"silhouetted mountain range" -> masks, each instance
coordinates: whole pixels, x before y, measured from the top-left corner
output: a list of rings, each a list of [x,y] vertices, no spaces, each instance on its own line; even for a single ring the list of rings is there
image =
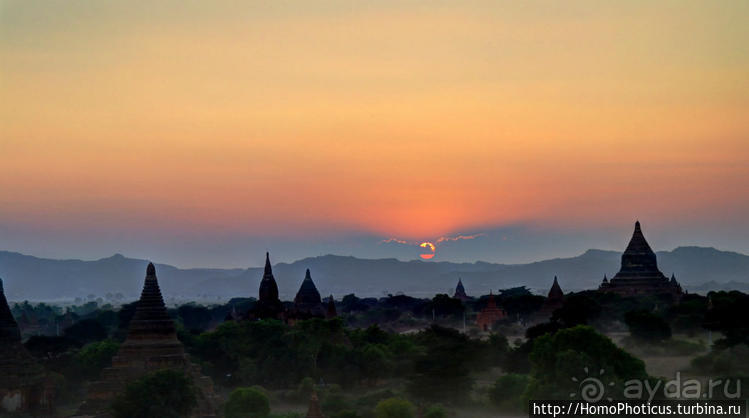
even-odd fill
[[[334,294],[337,298],[352,292],[362,296],[381,296],[388,293],[402,293],[424,297],[453,290],[459,277],[463,279],[468,295],[477,295],[504,288],[524,286],[545,294],[556,274],[564,291],[596,288],[604,275],[613,276],[619,269],[621,253],[613,251],[589,250],[577,257],[552,259],[525,264],[464,263],[412,261],[405,262],[394,259],[367,259],[330,255],[306,258],[292,263],[280,263],[273,266],[282,299],[292,299],[304,277],[305,269],[311,269],[313,279],[322,295]],[[94,261],[44,259],[12,252],[0,251],[0,276],[4,279],[6,294],[13,300],[54,300],[122,293],[127,301],[135,299],[142,285],[147,260],[128,258],[120,254]],[[749,290],[749,256],[705,247],[679,247],[672,251],[657,252],[660,269],[669,277],[673,272],[687,290],[703,292],[716,289]],[[233,269],[202,268],[183,269],[157,263],[157,272],[162,290],[169,297],[183,299],[247,297],[256,296],[263,268]]]

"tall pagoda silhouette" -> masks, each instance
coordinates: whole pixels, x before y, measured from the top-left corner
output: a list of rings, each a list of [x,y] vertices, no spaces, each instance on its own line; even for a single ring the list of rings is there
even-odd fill
[[[669,280],[658,268],[656,255],[649,245],[645,238],[639,221],[637,221],[630,241],[621,258],[621,269],[613,278],[609,279],[605,276],[599,287],[599,291],[619,294],[623,296],[632,296],[650,294],[669,294],[676,300],[680,299],[683,293],[680,285],[674,275]]]
[[[278,287],[273,274],[268,252],[266,252],[266,257],[263,277],[262,277],[259,289],[258,300],[253,310],[250,312],[249,317],[255,319],[282,319],[284,311],[284,307],[279,298]]]
[[[177,337],[174,322],[168,315],[159,286],[154,265],[150,262],[147,267],[144,286],[133,317],[130,322],[127,337],[112,360],[112,366],[103,370],[101,381],[91,383],[86,401],[81,407],[79,413],[83,415],[106,416],[107,410],[114,397],[123,392],[127,384],[148,373],[159,370],[166,369],[181,371],[190,379],[198,390],[198,405],[193,413],[192,417],[215,417],[213,382],[209,378],[201,375],[199,367],[190,362],[182,344]]]
[[[44,369],[22,345],[20,330],[11,312],[5,296],[2,279],[0,279],[0,416],[4,416],[4,412],[11,413],[21,413],[25,411],[51,410],[51,400],[54,388],[47,384],[46,374]]]

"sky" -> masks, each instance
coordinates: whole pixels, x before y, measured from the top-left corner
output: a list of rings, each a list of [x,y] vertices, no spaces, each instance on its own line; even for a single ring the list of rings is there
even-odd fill
[[[266,249],[280,262],[329,253],[367,257],[420,258],[422,241],[436,244],[433,260],[519,262],[578,254],[589,248],[623,249],[638,218],[656,250],[700,244],[749,254],[749,1],[658,1],[311,1],[0,1],[0,249],[48,257],[94,259],[118,253],[184,266],[260,266]]]

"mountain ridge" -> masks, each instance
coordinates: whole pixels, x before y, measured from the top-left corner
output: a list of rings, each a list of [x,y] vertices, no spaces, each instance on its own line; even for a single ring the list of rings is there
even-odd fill
[[[480,261],[459,263],[447,261],[399,260],[394,258],[370,259],[330,254],[303,258],[290,263],[276,263],[273,268],[283,299],[291,299],[301,283],[306,269],[311,268],[313,280],[323,295],[332,293],[339,296],[350,293],[365,296],[379,296],[401,292],[415,296],[426,297],[439,293],[451,292],[460,276],[469,294],[487,293],[491,289],[526,286],[542,294],[550,286],[554,276],[558,276],[564,291],[596,288],[605,273],[609,278],[618,271],[621,253],[613,250],[590,249],[577,256],[553,258],[526,263],[505,264]],[[85,298],[89,295],[101,296],[107,293],[121,293],[128,298],[137,297],[148,260],[131,258],[119,253],[95,260],[68,259],[56,260],[8,251],[0,251],[0,277],[5,279],[6,292],[11,299],[50,300]],[[667,275],[674,273],[687,290],[704,291],[732,286],[739,288],[745,283],[749,289],[749,255],[699,246],[681,246],[669,251],[657,251],[660,269]],[[155,262],[164,294],[181,299],[220,299],[255,296],[262,273],[261,267],[237,268],[182,268]]]

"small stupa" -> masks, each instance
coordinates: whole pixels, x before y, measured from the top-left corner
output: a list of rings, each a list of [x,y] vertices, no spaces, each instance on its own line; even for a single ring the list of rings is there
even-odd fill
[[[460,277],[454,293],[453,298],[458,299],[462,301],[467,301],[471,299],[466,293],[463,283],[461,278]]]
[[[308,411],[305,418],[324,418],[324,415],[322,413],[319,401],[317,394],[313,391],[309,402]]]
[[[504,310],[498,307],[497,307],[493,293],[490,290],[490,292],[487,304],[477,315],[476,323],[479,328],[484,331],[490,331],[495,323],[503,319],[507,316]]]

